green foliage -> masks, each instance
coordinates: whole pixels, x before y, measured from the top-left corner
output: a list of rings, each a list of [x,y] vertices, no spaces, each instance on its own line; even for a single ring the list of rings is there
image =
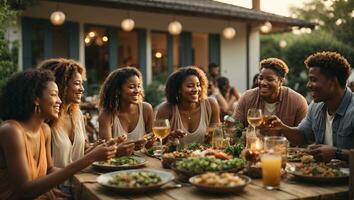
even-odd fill
[[[164,90],[165,84],[167,78],[167,74],[164,73],[159,75],[145,88],[145,100],[151,104],[154,108],[160,104],[164,99],[165,98],[165,94]]]
[[[299,92],[303,95],[306,96],[307,91],[306,87],[307,79],[307,69],[305,68],[304,61],[307,57],[315,52],[324,51],[336,51],[340,53],[347,58],[350,63],[353,63],[354,55],[354,48],[338,40],[332,35],[322,30],[318,30],[313,32],[310,34],[295,35],[290,33],[284,34],[272,35],[266,36],[262,36],[261,40],[261,44],[262,48],[261,55],[262,58],[271,57],[277,57],[282,59],[288,64],[289,68],[288,81],[287,85],[292,88]],[[284,38],[287,42],[287,47],[283,49],[279,48],[279,41]],[[267,49],[276,49],[272,51],[267,51]]]
[[[321,0],[311,0],[304,3],[302,7],[290,9],[294,17],[318,23],[317,30],[309,34],[304,34],[296,35],[291,33],[267,35],[261,37],[261,58],[272,57],[277,57],[285,60],[289,67],[288,81],[287,85],[296,90],[305,96],[307,92],[306,86],[307,80],[307,71],[304,64],[304,60],[310,55],[316,52],[323,51],[337,51],[348,59],[349,63],[353,66],[354,62],[354,10],[354,0],[329,0],[325,1]],[[281,49],[279,46],[279,41],[283,39],[287,42],[287,48]]]
[[[16,16],[17,12],[10,9],[8,5],[4,1],[0,1],[0,56],[0,88],[3,86],[9,76],[16,71],[17,67],[17,59],[18,57],[17,52],[18,48],[18,44],[17,42],[11,45],[10,46],[10,42],[5,38],[6,31],[6,28],[15,23]],[[12,46],[12,48],[9,47]]]
[[[354,38],[354,11],[354,0],[312,0],[304,3],[303,6],[298,8],[294,7],[290,9],[294,17],[318,23],[320,29],[332,34],[334,36],[339,40],[353,47],[354,43],[353,36]]]

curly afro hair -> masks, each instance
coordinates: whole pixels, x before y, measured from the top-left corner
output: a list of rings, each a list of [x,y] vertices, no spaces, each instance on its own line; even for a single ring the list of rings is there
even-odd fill
[[[165,93],[167,100],[170,104],[175,105],[179,103],[178,100],[179,91],[183,82],[188,76],[192,76],[193,75],[199,78],[201,89],[200,100],[205,99],[207,99],[208,80],[205,73],[200,69],[198,67],[190,66],[186,66],[188,67],[184,67],[180,68],[168,77],[166,84]]]
[[[35,99],[41,97],[46,86],[48,82],[56,80],[53,75],[50,71],[44,70],[36,70],[32,69],[26,71],[15,73],[6,83],[2,89],[0,95],[0,118],[3,120],[7,120],[11,119],[19,121],[26,121],[32,116],[35,111],[35,105],[34,103]]]
[[[260,63],[260,70],[264,69],[262,68],[269,69],[270,69],[274,71],[279,77],[284,78],[285,78],[289,71],[289,69],[287,65],[283,60],[276,58],[266,58],[268,59],[263,59]]]
[[[336,52],[333,52],[326,51],[322,52],[318,52],[311,55],[304,61],[305,64],[308,69],[312,67],[317,67],[319,68],[321,73],[322,73],[327,77],[336,77],[341,87],[344,88],[346,87],[347,80],[349,76],[351,71],[351,67],[349,63],[343,56]]]
[[[69,81],[73,76],[75,73],[79,73],[82,77],[84,80],[86,77],[86,71],[84,67],[79,63],[75,61],[70,59],[60,58],[51,58],[53,59],[49,59],[45,60],[39,64],[37,68],[40,69],[49,70],[53,72],[55,76],[56,82],[58,86],[59,92],[59,96],[65,105],[66,101],[66,95],[67,87],[69,83]]]
[[[141,72],[137,69],[133,67],[124,67],[115,70],[111,72],[104,82],[101,88],[100,93],[99,100],[100,98],[99,105],[100,109],[102,109],[107,112],[111,113],[115,113],[118,111],[119,105],[119,94],[122,86],[127,80],[128,79],[133,76],[137,76],[141,81],[141,86],[139,87],[143,88],[142,84],[143,82],[143,78]],[[142,102],[144,97],[144,93],[142,89],[140,96],[140,101]]]

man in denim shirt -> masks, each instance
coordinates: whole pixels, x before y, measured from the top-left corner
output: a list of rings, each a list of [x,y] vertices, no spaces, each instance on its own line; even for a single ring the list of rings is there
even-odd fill
[[[297,127],[289,127],[284,124],[276,117],[268,126],[281,129],[282,133],[286,136],[293,145],[301,145],[314,142],[316,143],[309,146],[309,153],[313,155],[317,161],[329,161],[334,158],[344,160],[348,160],[348,149],[354,148],[354,95],[350,89],[346,87],[347,81],[350,74],[350,65],[344,57],[335,52],[320,52],[310,56],[304,61],[308,70],[308,74],[309,78],[307,86],[311,93],[313,100],[309,107],[307,115]]]

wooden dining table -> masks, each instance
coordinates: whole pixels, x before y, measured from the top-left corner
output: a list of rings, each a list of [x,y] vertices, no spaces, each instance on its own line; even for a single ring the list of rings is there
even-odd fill
[[[281,182],[280,189],[272,191],[264,190],[261,179],[252,179],[252,182],[245,188],[243,192],[234,194],[215,194],[203,192],[189,184],[182,184],[181,188],[172,188],[178,182],[174,181],[169,183],[165,186],[173,186],[168,189],[160,189],[155,191],[140,193],[142,194],[122,194],[111,191],[98,184],[96,181],[97,176],[99,176],[101,172],[97,171],[91,167],[90,167],[73,176],[74,192],[76,199],[89,200],[111,200],[115,199],[164,200],[190,200],[194,199],[198,200],[213,199],[253,200],[296,199],[348,199],[349,184],[345,181],[340,183],[317,184],[300,182],[289,175],[286,175]],[[161,161],[155,158],[144,156],[147,161],[146,167],[170,172],[174,173],[177,179],[177,175],[171,170],[162,168]]]

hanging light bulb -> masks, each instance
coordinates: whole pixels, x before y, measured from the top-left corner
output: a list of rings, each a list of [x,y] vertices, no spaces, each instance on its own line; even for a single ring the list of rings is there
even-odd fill
[[[50,17],[51,23],[56,26],[58,26],[62,25],[65,21],[65,15],[62,11],[56,10],[58,11],[53,12]]]
[[[236,33],[236,30],[232,27],[226,27],[225,29],[224,27],[223,34],[224,38],[229,39],[229,40],[235,37]]]
[[[264,23],[260,28],[261,32],[264,33],[269,33],[270,32],[272,28],[272,24],[268,21]]]
[[[175,21],[170,22],[168,26],[168,30],[170,34],[175,35],[179,35],[182,31],[182,24],[178,21],[175,20]]]
[[[134,20],[130,18],[128,18],[124,19],[121,23],[121,26],[123,30],[128,32],[133,30],[135,26],[135,24]]]
[[[279,46],[280,48],[284,48],[288,45],[287,44],[286,40],[282,39],[281,41],[280,39]]]

